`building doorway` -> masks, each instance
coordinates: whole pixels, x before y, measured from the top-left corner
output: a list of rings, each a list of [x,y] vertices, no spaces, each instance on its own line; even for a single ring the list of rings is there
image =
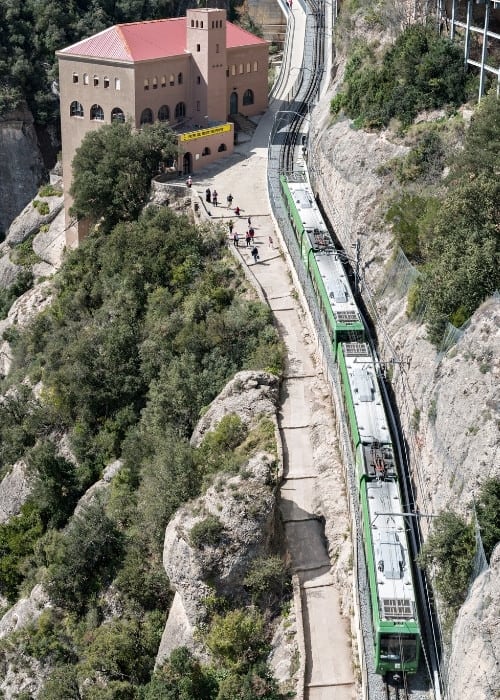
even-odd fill
[[[238,112],[238,96],[236,92],[232,92],[230,96],[230,113],[231,115],[239,113]]]
[[[192,170],[192,156],[190,152],[184,154],[183,159],[183,175],[187,175],[191,174]]]

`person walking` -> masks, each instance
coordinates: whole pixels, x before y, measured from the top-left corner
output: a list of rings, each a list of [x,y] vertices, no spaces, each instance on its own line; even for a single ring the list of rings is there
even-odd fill
[[[230,219],[228,223],[228,226],[230,235],[232,234],[234,226],[234,223],[232,219]]]
[[[254,260],[254,264],[256,264],[259,259],[258,247],[254,246],[251,251],[251,254]]]
[[[268,239],[270,248],[273,248],[273,240],[271,236],[270,235]]]
[[[235,231],[233,235],[233,239],[234,245],[235,247],[239,247],[239,236],[237,232]]]
[[[251,217],[249,216],[247,220],[248,222],[248,226],[251,227],[252,225],[251,221]]]
[[[217,206],[218,200],[218,194],[216,190],[214,189],[212,193],[212,202],[214,206]]]
[[[254,238],[255,233],[253,227],[250,227],[248,231],[251,241],[252,244],[254,240]]]
[[[211,203],[211,191],[208,187],[206,190],[206,202]]]
[[[251,243],[251,238],[248,230],[246,233],[246,246],[249,247]]]
[[[227,202],[228,208],[231,208],[233,200],[233,197],[231,193],[230,192],[227,196]]]
[[[234,212],[235,210],[235,215],[239,217],[240,215],[240,210],[239,206],[236,206]]]
[[[192,184],[192,179],[190,175],[189,175],[186,181],[186,184],[188,188],[191,188]]]

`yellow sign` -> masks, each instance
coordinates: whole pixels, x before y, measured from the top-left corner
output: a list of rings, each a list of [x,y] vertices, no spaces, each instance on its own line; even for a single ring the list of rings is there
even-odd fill
[[[194,131],[184,133],[179,136],[179,141],[188,141],[201,138],[208,136],[219,134],[231,131],[232,125],[228,123],[222,125]]]

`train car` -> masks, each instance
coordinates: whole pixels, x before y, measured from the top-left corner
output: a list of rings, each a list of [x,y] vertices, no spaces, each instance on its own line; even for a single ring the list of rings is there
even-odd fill
[[[343,343],[339,349],[338,360],[356,464],[358,489],[361,506],[363,529],[370,593],[375,646],[375,672],[382,674],[398,672],[415,673],[418,667],[420,648],[420,634],[410,553],[394,452],[385,409],[378,382],[374,360],[368,345],[356,343]]]
[[[332,351],[338,364],[344,400],[356,464],[358,493],[360,501],[370,593],[374,639],[376,672],[384,675],[393,672],[416,672],[419,663],[420,637],[413,578],[397,471],[387,417],[378,382],[375,361],[366,339],[364,324],[339,255],[317,205],[306,174],[299,174],[292,177],[281,176],[281,189],[303,262],[314,288],[319,306],[332,342]]]
[[[291,181],[282,176],[281,185],[287,208],[300,251],[301,257],[313,285],[320,308],[331,338],[334,352],[341,341],[361,342],[364,337],[364,326],[345,271],[336,248],[315,201],[311,188],[307,180],[299,177],[296,181]]]

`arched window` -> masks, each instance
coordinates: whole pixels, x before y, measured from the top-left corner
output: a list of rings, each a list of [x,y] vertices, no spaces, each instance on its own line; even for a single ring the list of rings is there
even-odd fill
[[[241,62],[241,64],[239,64],[239,74],[243,74],[244,72],[244,66]]]
[[[183,82],[183,75],[181,71],[178,75],[178,79],[177,80],[179,85],[181,85]]]
[[[253,66],[253,70],[254,72],[258,71],[258,62],[256,61],[254,61]]]
[[[83,107],[81,103],[77,101],[72,101],[70,107],[70,117],[83,117],[84,115],[84,111]]]
[[[226,144],[222,143],[221,143],[218,148],[218,152],[223,152],[227,150]]]
[[[101,121],[104,120],[104,112],[101,106],[97,104],[93,104],[91,108],[90,113],[90,119],[93,120],[97,120]]]
[[[166,77],[164,74],[161,78],[161,86],[162,88],[166,87]]]
[[[202,156],[206,156],[211,154],[210,148],[209,147],[205,147],[202,152]]]
[[[254,94],[252,90],[251,89],[247,89],[244,94],[243,97],[243,105],[252,105],[254,102]]]
[[[234,63],[231,67],[231,75],[235,76],[236,74],[236,66]]]
[[[125,122],[125,115],[122,109],[118,107],[114,107],[111,113],[111,121],[114,122]]]
[[[104,89],[109,88],[110,82],[108,77],[106,76],[104,76],[103,81],[103,87],[106,88]]]
[[[83,76],[83,83],[84,85],[88,85],[89,83],[89,75],[86,73],[84,73]]]
[[[121,89],[121,85],[120,78],[115,78],[115,90],[119,90]]]
[[[248,62],[246,65],[246,72],[249,73],[251,72],[251,64]]]
[[[178,119],[186,116],[186,106],[184,102],[180,102],[176,105],[175,110],[175,118]]]
[[[158,87],[158,78],[156,76],[153,78],[153,82],[152,85],[153,89],[157,89]]]
[[[144,89],[145,91],[149,90],[149,79],[144,79]]]
[[[140,119],[140,123],[141,125],[148,124],[152,124],[153,122],[153,113],[151,109],[147,108],[142,111]]]
[[[99,85],[99,77],[96,75],[94,75],[93,78],[93,83],[94,87],[98,87]]]
[[[74,72],[72,77],[73,79],[73,83],[78,83],[79,79],[78,73]]]
[[[175,82],[175,78],[173,74],[170,74],[169,79],[169,84],[170,86],[174,86]]]
[[[158,120],[161,122],[165,122],[169,120],[170,116],[169,112],[169,108],[167,105],[163,105],[159,108],[158,113]]]

